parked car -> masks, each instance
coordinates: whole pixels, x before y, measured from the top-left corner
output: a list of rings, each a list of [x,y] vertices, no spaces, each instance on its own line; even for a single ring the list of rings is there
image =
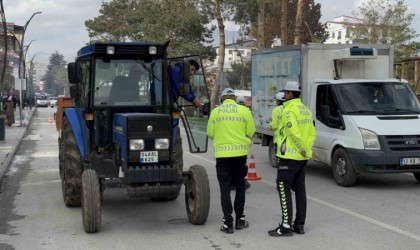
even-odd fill
[[[57,97],[49,97],[48,101],[49,99],[49,106],[52,108],[56,106],[57,104]]]
[[[49,103],[48,105],[48,100],[46,96],[38,96],[36,99],[36,107],[42,107],[40,106],[47,107],[48,107]]]

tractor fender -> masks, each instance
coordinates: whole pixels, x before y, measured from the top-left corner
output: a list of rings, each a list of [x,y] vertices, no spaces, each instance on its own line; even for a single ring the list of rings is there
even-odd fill
[[[70,108],[66,108],[64,112],[69,121],[75,138],[77,143],[81,158],[81,160],[85,160],[86,158],[86,153],[88,149],[88,133],[84,118],[83,117],[82,110],[80,109]]]

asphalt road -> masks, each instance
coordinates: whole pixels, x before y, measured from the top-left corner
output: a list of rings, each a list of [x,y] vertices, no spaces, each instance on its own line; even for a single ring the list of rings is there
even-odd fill
[[[411,174],[375,175],[362,175],[355,187],[345,188],[337,186],[332,177],[332,172],[328,166],[310,162],[307,168],[307,178],[308,210],[305,235],[297,235],[285,238],[272,238],[267,235],[267,231],[277,226],[280,216],[279,200],[275,187],[276,170],[269,166],[268,148],[253,144],[252,151],[255,157],[257,174],[264,179],[251,183],[252,187],[248,190],[245,212],[251,227],[242,231],[237,231],[232,235],[227,235],[219,231],[222,215],[219,198],[220,194],[216,177],[215,164],[211,147],[206,154],[191,154],[185,151],[184,160],[186,166],[199,164],[205,167],[209,176],[211,191],[211,204],[209,217],[205,225],[195,226],[188,223],[183,192],[177,200],[169,202],[154,202],[149,200],[129,199],[123,189],[106,190],[102,207],[102,230],[95,234],[87,234],[83,231],[81,208],[65,208],[62,197],[60,180],[58,170],[58,155],[57,134],[54,124],[48,124],[48,117],[52,116],[53,108],[38,108],[24,141],[18,151],[13,164],[0,185],[0,249],[260,249],[420,249],[420,195],[419,191],[420,185]],[[187,140],[183,139],[184,149],[188,150]]]

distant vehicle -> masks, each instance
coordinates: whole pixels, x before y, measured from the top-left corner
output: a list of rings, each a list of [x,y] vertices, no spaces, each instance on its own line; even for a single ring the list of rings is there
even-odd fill
[[[38,96],[36,99],[36,107],[42,107],[40,106],[47,107],[48,107],[48,101],[47,96]]]
[[[49,106],[52,108],[56,106],[57,104],[57,97],[50,97],[48,98],[49,104]]]

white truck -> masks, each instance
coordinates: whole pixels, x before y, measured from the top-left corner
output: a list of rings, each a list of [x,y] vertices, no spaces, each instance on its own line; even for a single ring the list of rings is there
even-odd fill
[[[252,56],[252,113],[257,126],[257,132],[253,141],[269,147],[270,162],[273,167],[277,167],[273,134],[268,127],[271,111],[276,105],[274,97],[277,92],[283,89],[287,81],[292,80],[300,82],[302,88],[301,99],[312,111],[317,134],[313,149],[315,161],[319,161],[331,166],[336,183],[341,186],[351,186],[355,184],[359,173],[399,173],[406,172],[413,173],[415,178],[420,182],[420,103],[407,81],[393,78],[393,47],[389,45],[338,45],[311,44],[305,45],[289,46],[253,51]]]

